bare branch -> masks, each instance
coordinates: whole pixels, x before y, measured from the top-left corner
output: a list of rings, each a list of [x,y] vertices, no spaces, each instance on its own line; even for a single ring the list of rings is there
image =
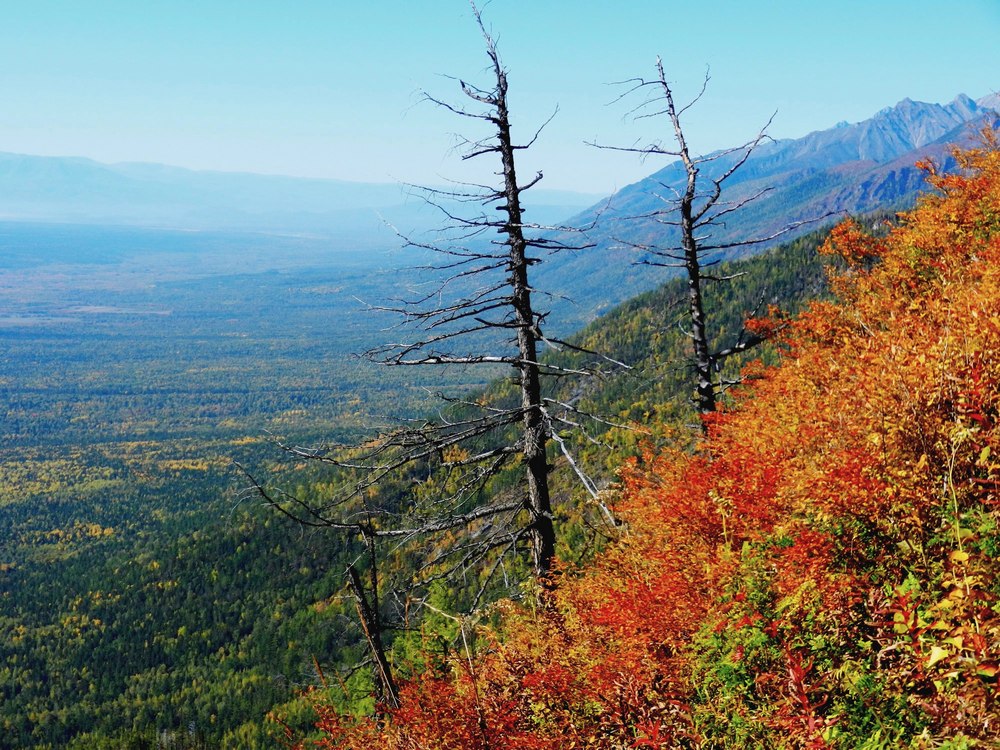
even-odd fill
[[[730,234],[714,240],[715,231],[725,228],[725,220],[765,196],[769,188],[760,189],[733,201],[721,202],[724,187],[748,162],[760,146],[768,140],[767,130],[773,120],[773,114],[754,137],[739,146],[704,156],[691,156],[681,119],[705,94],[710,77],[707,70],[698,94],[684,106],[677,106],[661,60],[657,57],[655,79],[636,78],[626,82],[623,97],[641,92],[643,99],[626,114],[636,120],[664,117],[667,121],[675,147],[666,148],[657,143],[647,146],[610,147],[619,151],[676,158],[683,171],[677,184],[659,184],[673,195],[651,193],[664,207],[630,216],[624,220],[650,222],[666,229],[668,238],[663,244],[620,241],[621,245],[635,249],[647,255],[636,262],[641,265],[683,269],[688,283],[688,318],[691,328],[685,332],[692,342],[691,362],[698,410],[703,414],[714,411],[724,384],[718,376],[718,364],[724,359],[747,350],[760,343],[760,339],[742,331],[735,342],[713,352],[708,343],[713,339],[705,313],[703,282],[730,279],[734,276],[706,274],[704,270],[722,262],[726,251],[768,242],[804,224],[796,221],[765,237],[729,239]]]

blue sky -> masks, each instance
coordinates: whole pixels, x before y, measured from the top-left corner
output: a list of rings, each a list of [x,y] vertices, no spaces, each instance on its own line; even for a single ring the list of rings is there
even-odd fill
[[[453,134],[466,125],[420,101],[420,90],[460,101],[453,75],[480,82],[486,60],[466,0],[354,2],[323,0],[4,0],[0,11],[0,151],[89,157],[102,161],[153,161],[189,167],[373,181],[440,182],[441,178],[478,179],[470,167],[457,164]],[[690,115],[686,129],[696,149],[708,151],[747,139],[777,110],[772,136],[797,137],[843,120],[858,121],[905,97],[945,103],[961,91],[977,98],[1000,89],[1000,0],[829,0],[825,2],[778,0],[695,2],[688,0],[494,0],[483,8],[509,70],[516,131],[527,138],[558,104],[559,113],[525,161],[521,173],[543,167],[546,186],[607,194],[660,166],[586,147],[585,139],[624,145],[664,135],[663,124],[623,119],[627,106],[607,104],[617,95],[610,82],[650,73],[659,54],[680,97],[696,92],[708,65],[712,78],[706,97]]]

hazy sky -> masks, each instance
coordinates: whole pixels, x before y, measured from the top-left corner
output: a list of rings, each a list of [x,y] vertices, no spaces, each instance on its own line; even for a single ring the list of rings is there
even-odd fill
[[[4,0],[0,4],[0,151],[85,156],[102,161],[154,161],[190,167],[375,181],[431,182],[471,176],[457,165],[453,134],[468,125],[421,101],[420,90],[460,102],[455,76],[485,83],[483,45],[464,0]],[[712,78],[706,97],[689,115],[687,131],[697,150],[720,148],[749,138],[775,110],[774,137],[796,137],[841,121],[858,121],[903,98],[947,102],[961,91],[977,98],[1000,89],[1000,0],[705,0],[494,0],[483,8],[509,71],[516,132],[527,139],[558,105],[560,111],[523,164],[522,173],[543,167],[546,187],[608,193],[658,168],[627,155],[599,152],[582,144],[586,139],[625,145],[665,135],[664,123],[623,119],[627,105],[607,105],[618,92],[609,82],[652,73],[656,55],[661,55],[680,99],[696,91],[708,65]]]

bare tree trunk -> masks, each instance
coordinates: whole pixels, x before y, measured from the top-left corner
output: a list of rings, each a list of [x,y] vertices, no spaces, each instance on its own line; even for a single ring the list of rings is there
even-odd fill
[[[651,79],[637,78],[626,82],[630,87],[622,96],[643,92],[647,98],[631,112],[638,118],[668,116],[677,148],[666,148],[657,142],[647,146],[620,147],[591,144],[600,148],[680,159],[686,175],[683,186],[662,185],[673,193],[673,197],[661,198],[663,209],[631,218],[654,221],[664,227],[663,240],[669,244],[622,243],[661,259],[640,261],[646,265],[683,269],[688,282],[688,333],[692,343],[691,365],[694,372],[694,405],[702,416],[716,411],[720,397],[727,387],[738,383],[740,379],[726,380],[720,374],[721,365],[728,359],[761,343],[762,339],[743,326],[730,346],[713,348],[704,307],[704,282],[727,280],[704,270],[720,261],[723,253],[772,241],[795,228],[824,217],[791,223],[769,235],[726,241],[713,240],[714,230],[725,226],[726,220],[767,193],[767,187],[731,200],[720,201],[724,185],[747,161],[758,147],[767,140],[766,130],[771,121],[753,138],[740,146],[705,156],[691,157],[682,127],[681,116],[704,95],[708,80],[707,74],[701,92],[691,101],[678,109],[661,61],[658,57],[656,64],[657,76]],[[708,425],[702,419],[701,426],[705,431]],[[704,166],[708,176],[699,174]]]
[[[555,538],[548,484],[548,465],[546,453],[547,431],[543,415],[537,349],[537,331],[528,282],[528,267],[532,261],[526,254],[527,246],[522,227],[522,212],[515,168],[514,151],[507,106],[507,83],[505,71],[497,64],[497,86],[496,107],[499,149],[503,170],[506,205],[501,207],[508,215],[508,223],[502,230],[508,235],[512,296],[518,347],[521,397],[523,411],[522,450],[527,472],[528,509],[531,515],[530,536],[534,574],[540,578],[548,573],[554,556]]]
[[[714,359],[708,341],[703,301],[701,261],[695,230],[696,224],[694,204],[697,196],[698,166],[691,158],[670,88],[666,83],[662,63],[658,58],[657,68],[667,106],[666,111],[671,120],[678,146],[678,152],[686,172],[686,188],[679,201],[681,242],[681,252],[688,281],[688,302],[696,386],[695,402],[699,413],[703,415],[715,411],[717,387],[713,380]]]
[[[679,127],[675,125],[687,174],[687,188],[681,200],[680,209],[681,248],[688,281],[688,304],[696,384],[696,407],[702,415],[716,410],[716,389],[712,379],[712,369],[713,361],[707,336],[703,300],[701,266],[694,230],[692,211],[696,188],[697,170],[690,159]]]
[[[393,709],[400,706],[398,689],[393,678],[391,666],[386,658],[381,636],[382,628],[380,616],[377,609],[377,592],[373,592],[374,604],[369,602],[359,575],[353,564],[347,567],[348,581],[354,595],[360,623],[373,660],[373,670],[375,674],[375,689],[377,702],[386,704]]]
[[[400,315],[411,339],[383,344],[364,354],[369,360],[392,366],[510,366],[521,396],[508,402],[506,393],[493,404],[438,394],[447,407],[435,417],[387,428],[362,445],[304,447],[277,443],[291,455],[336,466],[338,479],[328,497],[308,501],[284,490],[268,490],[248,474],[253,489],[278,511],[304,525],[360,536],[368,546],[373,577],[366,587],[351,578],[370,649],[377,663],[377,682],[391,696],[391,676],[376,633],[380,630],[374,539],[393,538],[397,549],[429,558],[419,570],[423,580],[406,584],[412,591],[435,580],[481,568],[486,573],[472,601],[477,605],[506,556],[530,550],[532,575],[545,582],[555,557],[555,526],[550,498],[548,448],[554,436],[589,493],[597,494],[559,436],[560,428],[586,436],[588,427],[604,422],[571,405],[545,400],[542,390],[544,378],[593,374],[601,369],[590,364],[569,368],[538,360],[542,346],[564,347],[627,369],[626,365],[543,333],[544,313],[538,310],[530,270],[547,253],[593,247],[577,228],[525,223],[521,196],[543,178],[542,172],[520,185],[515,167],[516,152],[530,148],[549,120],[542,124],[527,143],[514,143],[508,106],[508,80],[494,41],[473,1],[471,6],[489,55],[489,84],[483,87],[459,79],[461,93],[475,104],[452,104],[425,94],[426,100],[485,127],[485,136],[463,140],[463,159],[497,158],[491,171],[501,177],[494,186],[460,182],[455,190],[417,188],[447,218],[433,241],[418,241],[401,234],[408,246],[438,254],[438,260],[421,269],[431,273],[432,291],[422,284],[416,297],[373,308]],[[399,479],[410,485],[415,468],[423,476],[446,479],[424,492],[405,493]],[[512,471],[523,472],[516,492],[493,492],[492,479]],[[419,539],[450,536],[432,550],[415,550]],[[581,244],[570,244],[561,237],[581,234]]]

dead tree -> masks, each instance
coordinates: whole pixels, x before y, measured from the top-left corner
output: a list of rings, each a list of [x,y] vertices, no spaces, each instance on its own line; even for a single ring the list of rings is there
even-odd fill
[[[769,140],[767,132],[770,119],[754,138],[736,147],[701,156],[691,155],[681,122],[681,116],[704,96],[710,77],[706,75],[699,93],[688,103],[679,108],[675,103],[672,89],[666,78],[661,59],[656,60],[657,77],[651,79],[639,78],[624,82],[627,88],[620,99],[635,95],[643,97],[642,102],[629,113],[637,118],[667,117],[675,147],[666,147],[658,141],[646,146],[624,147],[591,144],[600,148],[637,153],[644,157],[654,156],[679,159],[684,175],[681,186],[660,183],[666,194],[657,196],[663,207],[626,219],[652,221],[663,227],[664,244],[636,243],[619,239],[622,244],[647,254],[640,264],[682,269],[688,281],[687,306],[688,335],[692,343],[691,365],[694,376],[694,404],[701,415],[715,411],[721,393],[739,381],[723,378],[722,368],[727,359],[763,343],[762,339],[744,326],[726,346],[713,347],[713,333],[705,311],[705,283],[735,278],[716,275],[707,270],[721,262],[728,252],[769,242],[815,219],[790,223],[769,235],[735,239],[719,239],[716,235],[737,212],[763,197],[770,188],[755,190],[734,200],[722,200],[725,185],[745,164],[758,147]]]
[[[460,79],[459,85],[470,106],[456,105],[428,95],[426,100],[461,117],[486,125],[487,137],[464,140],[463,160],[493,158],[501,181],[497,186],[461,184],[457,190],[420,189],[425,198],[442,212],[446,224],[432,243],[405,238],[410,247],[433,251],[445,260],[425,268],[438,278],[431,291],[415,299],[378,308],[402,316],[405,331],[416,333],[410,341],[387,344],[367,353],[370,359],[391,366],[510,366],[518,396],[513,404],[484,404],[441,396],[449,407],[437,419],[383,434],[360,460],[344,463],[362,471],[362,486],[379,484],[389,473],[417,465],[435,465],[450,479],[452,489],[434,501],[426,521],[379,532],[391,535],[416,535],[475,527],[475,539],[459,558],[463,566],[484,561],[494,549],[514,550],[523,538],[529,547],[533,574],[541,580],[549,573],[555,550],[555,535],[549,487],[548,445],[556,428],[571,423],[565,407],[543,398],[542,381],[546,376],[571,374],[540,359],[541,346],[570,347],[569,343],[543,335],[544,313],[535,308],[538,295],[529,281],[531,267],[552,251],[587,247],[550,238],[553,231],[578,232],[564,227],[546,227],[526,222],[523,194],[542,180],[541,171],[524,184],[517,178],[516,155],[533,144],[541,129],[525,144],[516,143],[511,131],[507,71],[474,3],[470,5],[484,41],[489,63],[490,86],[486,89]],[[515,464],[524,475],[515,492],[489,496],[487,483]]]
[[[515,166],[518,153],[531,146],[543,127],[524,145],[513,140],[508,102],[508,78],[494,41],[474,4],[473,14],[485,41],[490,84],[482,88],[466,81],[458,81],[466,105],[456,105],[427,95],[430,102],[487,130],[484,138],[464,140],[464,159],[494,159],[497,186],[461,184],[454,190],[424,189],[421,194],[442,212],[445,224],[430,242],[404,237],[409,246],[439,259],[423,269],[432,281],[428,291],[376,308],[401,316],[402,342],[386,344],[366,353],[369,359],[390,366],[509,368],[514,393],[505,398],[464,398],[442,393],[438,415],[381,431],[364,445],[305,447],[278,443],[294,457],[328,464],[337,480],[336,488],[319,502],[252,481],[252,490],[275,508],[304,526],[335,530],[365,543],[372,576],[366,584],[355,570],[350,576],[384,695],[392,697],[394,688],[380,641],[369,631],[378,625],[379,587],[375,546],[384,557],[419,547],[420,558],[405,595],[408,607],[419,600],[419,587],[444,576],[473,576],[469,607],[475,608],[498,573],[525,552],[534,577],[545,585],[554,559],[556,536],[549,486],[549,450],[560,450],[580,476],[560,431],[585,429],[590,416],[571,404],[545,397],[544,378],[587,374],[602,368],[610,359],[572,370],[547,363],[540,355],[542,347],[581,349],[542,333],[546,314],[538,309],[539,293],[531,285],[531,268],[551,252],[589,247],[557,238],[582,236],[578,230],[527,223],[523,195],[543,178],[541,172],[522,184]],[[584,485],[596,497],[593,482]]]
[[[347,567],[348,584],[354,596],[360,625],[371,655],[376,688],[375,694],[377,701],[393,708],[399,708],[399,693],[385,649],[382,639],[383,628],[379,608],[377,567],[373,566],[370,571],[371,585],[366,589],[357,570],[352,564]],[[369,593],[373,595],[369,601]]]

